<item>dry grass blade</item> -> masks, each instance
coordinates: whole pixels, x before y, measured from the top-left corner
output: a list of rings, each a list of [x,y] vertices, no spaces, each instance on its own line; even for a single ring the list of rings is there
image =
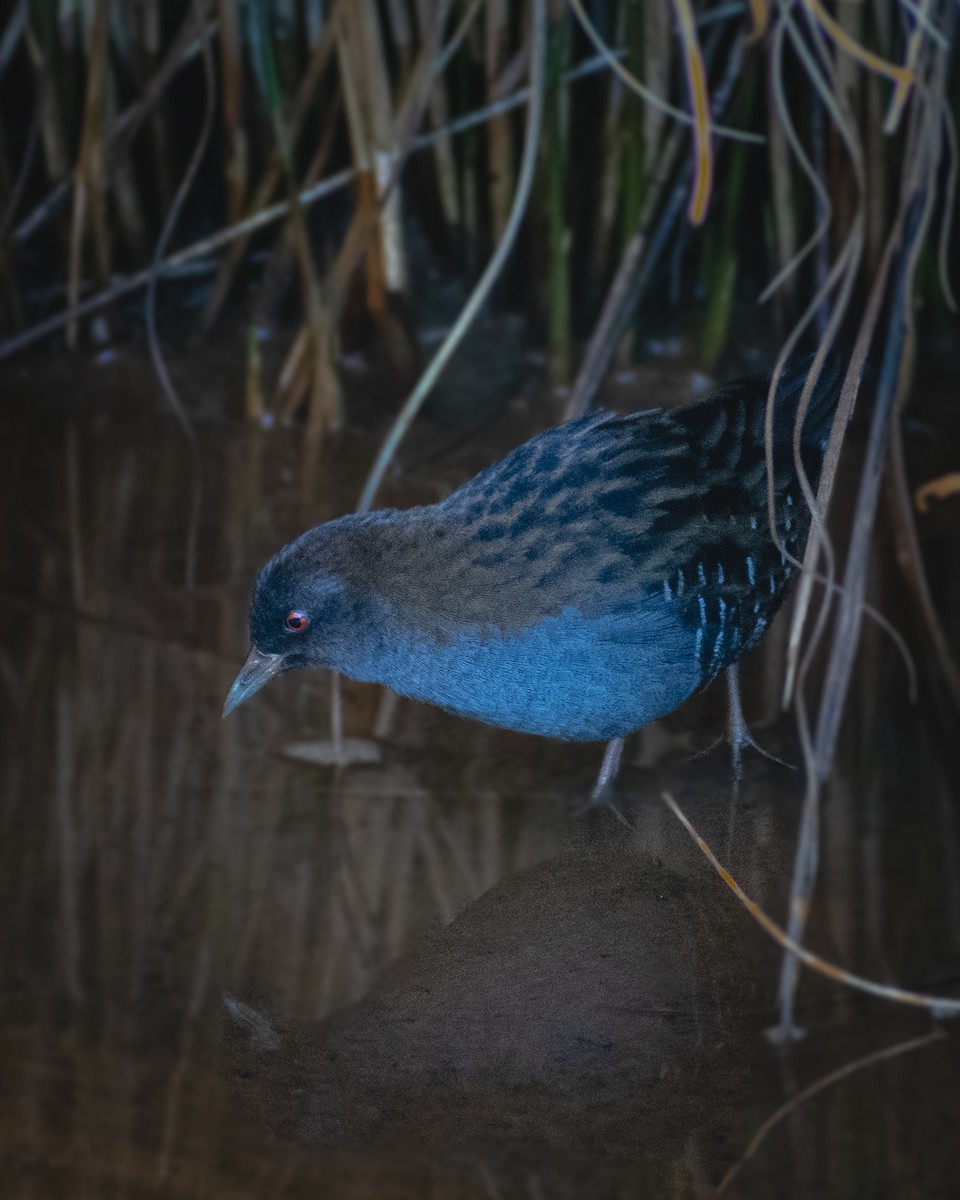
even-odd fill
[[[863,253],[866,221],[865,206],[866,181],[863,154],[854,121],[834,75],[827,79],[805,45],[794,22],[786,15],[777,31],[778,40],[787,32],[811,80],[833,117],[848,152],[857,187],[858,199],[851,229],[832,270],[787,339],[774,373],[776,378],[805,327],[813,321],[837,279],[841,280],[839,290],[804,388],[793,433],[793,456],[804,497],[813,521],[803,564],[788,556],[803,571],[787,652],[784,707],[792,693],[799,660],[801,637],[815,581],[826,584],[827,594],[806,652],[808,662],[823,633],[834,591],[834,554],[824,524],[841,449],[861,379],[867,346],[861,343],[848,366],[815,498],[804,472],[800,452],[800,434],[806,412],[827,353],[844,319]],[[832,217],[828,197],[802,146],[791,121],[782,82],[782,51],[775,54],[774,92],[785,135],[825,210],[819,230],[785,270],[792,272],[809,249],[826,236]],[[774,386],[768,397],[765,438],[768,476],[768,518],[773,539],[778,542],[773,516],[772,471],[772,431]],[[826,576],[817,570],[821,554],[826,562]],[[821,46],[821,61],[827,61]]]
[[[673,0],[684,51],[684,62],[693,115],[694,173],[693,187],[687,216],[692,224],[699,225],[705,220],[713,185],[713,155],[710,137],[710,110],[705,68],[690,0]]]
[[[308,443],[318,450],[325,430],[339,428],[343,419],[342,395],[332,362],[333,348],[332,324],[315,266],[302,205],[299,200],[293,165],[293,141],[282,113],[280,92],[276,88],[265,98],[271,113],[275,145],[274,152],[286,185],[290,214],[290,233],[299,266],[303,305],[306,315],[304,348],[310,352],[304,361],[306,370],[299,373],[298,378],[308,396]],[[258,51],[265,78],[276,79],[276,72],[271,34],[268,29],[260,29]],[[292,413],[300,398],[300,391],[294,394],[293,403],[287,402],[288,411]]]
[[[767,0],[749,0],[749,6],[753,23],[753,28],[750,35],[752,40],[757,41],[763,38],[768,28],[770,16]]]
[[[883,449],[894,405],[904,328],[904,309],[907,281],[911,273],[910,257],[901,241],[912,242],[907,234],[909,212],[902,202],[898,222],[888,246],[892,258],[895,247],[903,255],[891,311],[891,327],[886,346],[885,367],[874,411],[866,462],[862,475],[854,531],[842,587],[838,589],[841,602],[818,713],[815,739],[811,739],[803,694],[798,695],[797,716],[807,774],[807,786],[795,859],[790,898],[789,936],[792,942],[799,943],[810,907],[819,856],[819,810],[821,782],[825,782],[832,758],[857,645],[863,611],[866,565],[876,505]],[[782,1039],[794,1036],[793,1011],[799,959],[791,953],[784,959],[779,990],[781,1016],[777,1035]],[[862,324],[858,349],[864,357],[876,323],[883,286],[876,286]],[[824,604],[800,668],[801,684],[823,630],[827,609]],[[913,200],[909,181],[905,181],[903,198]],[[911,237],[918,232],[919,215],[916,211]]]
[[[444,47],[435,64],[435,73],[440,76],[446,69],[472,26],[473,22],[486,0],[472,0],[456,29]],[[428,0],[417,0],[419,19],[425,23]]]
[[[848,987],[896,1004],[925,1009],[939,1020],[960,1015],[960,1000],[947,997],[937,997],[885,984],[856,975],[810,951],[795,941],[754,901],[743,890],[722,864],[682,811],[671,794],[664,791],[662,798],[721,878],[764,931],[783,948],[811,969],[824,977]]]
[[[4,74],[27,27],[28,15],[28,0],[16,0],[15,6],[9,14],[3,36],[0,40],[0,78]]]
[[[870,542],[891,423],[898,413],[897,400],[902,391],[901,355],[907,333],[915,254],[921,242],[931,209],[926,172],[936,169],[936,155],[931,165],[922,149],[916,156],[915,176],[907,183],[902,201],[898,252],[899,263],[867,451],[863,466],[853,525],[854,535],[848,555],[840,611],[825,682],[817,732],[817,773],[821,780],[826,778],[839,730],[840,719],[858,640]]]
[[[501,239],[482,276],[447,337],[402,408],[380,450],[364,486],[358,505],[358,511],[368,511],[391,460],[429,392],[486,300],[514,244],[532,188],[540,140],[544,106],[546,23],[546,0],[533,0],[530,76],[530,97],[526,123],[524,153],[510,217]]]
[[[32,23],[28,21],[26,29],[26,42],[33,72],[37,106],[37,114],[45,163],[49,174],[55,178],[60,178],[70,171],[70,163],[61,114],[58,107],[56,91],[56,80],[51,61],[51,37],[33,29]]]
[[[651,237],[650,224],[660,202],[671,169],[679,158],[681,140],[676,129],[670,136],[662,156],[661,167],[651,185],[635,231],[627,244],[572,389],[565,411],[565,419],[573,419],[586,412],[598,390],[637,303],[659,261],[667,240],[679,218],[687,185],[686,175],[675,186],[666,203]]]

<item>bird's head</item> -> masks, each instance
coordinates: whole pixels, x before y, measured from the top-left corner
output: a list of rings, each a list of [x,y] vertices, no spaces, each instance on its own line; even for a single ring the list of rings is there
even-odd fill
[[[329,527],[321,526],[292,543],[267,563],[257,579],[249,615],[251,649],[246,660],[230,690],[222,713],[225,717],[277,674],[298,668],[339,666],[338,660],[363,626],[362,595],[338,568],[337,540],[324,535]]]

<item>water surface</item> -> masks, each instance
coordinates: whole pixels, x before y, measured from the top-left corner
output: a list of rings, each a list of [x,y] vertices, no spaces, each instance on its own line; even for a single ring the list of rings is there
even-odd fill
[[[714,874],[659,798],[667,786],[758,902],[783,919],[801,790],[799,774],[753,758],[732,830],[725,755],[688,760],[721,729],[722,696],[701,697],[630,746],[616,814],[583,810],[600,751],[494,731],[403,701],[373,763],[339,770],[296,759],[290,746],[328,736],[329,686],[320,673],[277,680],[224,724],[219,708],[246,646],[245,611],[254,569],[293,533],[352,507],[377,437],[352,430],[317,456],[298,428],[251,432],[217,416],[214,402],[197,426],[202,480],[195,587],[184,585],[192,495],[191,457],[171,420],[145,411],[152,379],[133,355],[105,369],[60,362],[9,371],[5,390],[0,685],[2,689],[0,1135],[5,1195],[16,1196],[707,1196],[780,1106],[822,1082],[770,1129],[729,1190],[740,1197],[960,1195],[957,1033],[920,1044],[932,1021],[803,975],[798,1012],[808,1037],[784,1051],[768,1043],[780,956]],[[930,704],[907,705],[902,667],[884,637],[868,627],[824,819],[824,862],[808,940],[822,954],[879,980],[955,995],[960,957],[960,888],[955,780]],[[436,498],[553,413],[531,402],[512,405],[478,438],[427,425],[408,444],[388,497],[399,504]],[[761,725],[776,713],[783,623],[748,669],[748,708]],[[377,689],[344,685],[346,732],[368,740],[383,710]],[[180,367],[195,388],[222,389],[230,370],[209,359]],[[763,729],[765,744],[797,761],[790,719]],[[938,600],[959,609],[957,570],[939,569]],[[875,594],[896,609],[899,590],[880,572]],[[957,545],[943,514],[935,536]],[[903,1043],[903,1052],[848,1068]]]

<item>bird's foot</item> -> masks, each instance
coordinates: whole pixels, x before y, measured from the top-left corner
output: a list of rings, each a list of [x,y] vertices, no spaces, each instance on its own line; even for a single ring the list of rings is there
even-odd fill
[[[735,800],[739,795],[742,778],[743,750],[748,747],[756,751],[763,757],[788,769],[794,769],[793,765],[776,756],[759,745],[752,735],[745,719],[740,697],[737,664],[727,669],[728,698],[729,712],[727,733],[722,735],[704,750],[697,753],[692,757],[697,758],[711,752],[724,741],[730,745],[733,780],[732,794]]]
[[[614,797],[614,786],[619,773],[624,745],[624,738],[614,738],[606,744],[600,770],[590,793],[589,800],[576,809],[575,816],[579,818],[588,813],[592,813],[604,808],[617,812]]]
[[[609,804],[613,786],[618,776],[622,759],[625,738],[619,737],[611,740],[606,745],[600,770],[590,795],[590,807]]]
[[[762,747],[753,737],[745,723],[740,727],[721,735],[707,746],[691,755],[691,759],[699,759],[711,753],[724,743],[730,746],[734,796],[738,795],[742,776],[743,751],[745,747],[754,750],[764,758],[783,767],[793,770],[795,766]]]

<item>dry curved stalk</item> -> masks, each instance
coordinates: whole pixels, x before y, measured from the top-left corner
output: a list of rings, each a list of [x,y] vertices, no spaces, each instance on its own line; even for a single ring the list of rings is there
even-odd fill
[[[844,590],[833,583],[833,558],[829,542],[824,536],[822,518],[829,500],[845,428],[851,414],[868,347],[869,337],[863,336],[858,341],[846,375],[826,454],[815,504],[799,460],[799,433],[809,397],[810,383],[808,379],[794,432],[794,456],[804,493],[814,519],[814,526],[802,566],[803,571],[789,639],[783,706],[788,706],[792,694],[799,660],[800,641],[814,582],[826,583],[829,595]],[[801,42],[797,41],[797,48],[804,60],[809,75],[833,114],[849,150],[861,197],[854,229],[858,242],[857,263],[863,247],[865,177],[862,150],[853,133],[853,122],[845,101],[843,88],[825,84]],[[864,603],[862,610],[876,620],[891,636],[901,651],[912,680],[915,674],[910,654],[899,635],[879,613]],[[863,329],[871,330],[875,327],[876,311],[883,294],[883,286],[874,290],[868,310],[875,308],[871,318],[863,323]],[[809,660],[822,632],[826,611],[823,607],[806,656]],[[826,579],[817,570],[817,559],[822,549],[829,561]],[[791,143],[801,159],[805,158],[791,125],[789,131]],[[846,294],[837,307],[835,318],[846,309]],[[886,255],[880,273],[885,279],[890,257]],[[785,118],[790,120],[782,94],[780,98]],[[853,276],[848,274],[846,282],[847,294]],[[815,186],[821,186],[814,177],[810,177]],[[807,315],[819,302],[816,298]]]
[[[749,0],[749,6],[753,23],[753,28],[750,34],[750,41],[760,41],[766,32],[769,22],[769,11],[766,0]]]
[[[835,466],[863,366],[851,361],[831,432],[830,442],[816,497],[805,474],[800,455],[800,432],[817,379],[846,310],[863,253],[864,235],[863,193],[865,188],[861,147],[854,135],[851,117],[834,102],[831,88],[807,50],[788,14],[784,14],[775,35],[774,92],[786,139],[824,205],[824,218],[814,235],[774,282],[786,278],[820,239],[826,236],[832,216],[825,190],[808,159],[791,121],[780,73],[783,38],[788,32],[817,91],[828,103],[850,155],[862,201],[844,245],[830,273],[790,333],[777,359],[767,403],[765,435],[768,517],[771,535],[785,557],[804,570],[796,611],[805,614],[814,580],[827,584],[827,598],[819,612],[809,651],[816,647],[823,632],[834,587],[834,566],[831,545],[825,534],[823,522],[832,487]],[[793,433],[793,456],[804,498],[813,520],[804,564],[787,554],[776,532],[773,509],[772,476],[772,450],[774,401],[782,367],[838,280],[839,290],[831,315],[803,389]],[[791,667],[799,650],[798,622],[795,618],[787,653],[787,678],[791,680]],[[797,712],[806,762],[810,763],[804,713]],[[817,557],[822,549],[826,560],[826,576],[817,571]]]
[[[916,71],[923,34],[929,23],[929,0],[920,0],[920,5],[916,12],[916,19],[909,38],[904,71],[909,73],[909,78],[905,75],[897,80],[897,84],[882,131],[889,136],[896,132],[909,94],[911,84],[916,75]],[[949,49],[949,44],[942,44],[940,48]]]
[[[792,942],[799,943],[810,906],[819,856],[819,792],[832,760],[859,637],[869,548],[889,427],[897,410],[895,402],[901,382],[901,351],[908,332],[908,303],[916,257],[914,251],[920,244],[932,207],[923,197],[931,169],[936,170],[936,152],[928,160],[931,144],[917,134],[931,118],[930,105],[915,107],[912,116],[911,155],[905,172],[898,211],[888,247],[891,257],[898,251],[901,263],[894,285],[884,357],[853,523],[853,533],[840,594],[839,611],[822,691],[815,736],[811,744],[802,697],[798,703],[797,712],[807,770],[807,782],[791,887],[788,931]],[[779,989],[781,1017],[776,1036],[781,1039],[794,1035],[793,1008],[800,957],[791,953],[784,958]],[[861,325],[863,346],[870,341],[875,325]],[[801,664],[801,677],[805,675],[812,657],[812,646]],[[886,289],[875,286],[874,297],[882,297]],[[875,321],[875,312],[866,316]]]
[[[814,582],[826,583],[828,597],[821,608],[808,651],[810,657],[823,632],[834,590],[834,562],[832,548],[823,525],[829,503],[839,455],[858,390],[866,354],[866,344],[862,348],[862,359],[855,352],[848,366],[832,428],[815,499],[801,463],[798,438],[817,376],[823,364],[825,350],[833,341],[845,312],[863,253],[865,224],[864,197],[866,186],[862,149],[855,135],[852,118],[834,80],[825,80],[787,12],[777,28],[774,77],[774,93],[787,141],[823,205],[824,217],[811,239],[764,292],[764,297],[796,268],[803,257],[826,235],[833,218],[828,196],[804,150],[790,117],[781,77],[782,38],[788,33],[816,90],[833,115],[848,151],[861,199],[852,228],[828,278],[792,330],[781,352],[768,400],[766,432],[768,484],[768,518],[773,539],[786,552],[776,535],[771,484],[773,400],[781,366],[798,342],[802,330],[811,322],[837,279],[841,279],[840,292],[809,376],[804,387],[794,431],[793,455],[806,502],[813,520],[803,563],[788,556],[802,572],[787,651],[784,708],[791,696],[799,660],[800,642]],[[821,551],[826,559],[825,577],[816,569]]]
[[[696,125],[697,117],[673,106],[648,87],[622,64],[619,59],[603,39],[584,9],[581,0],[567,0],[588,38],[610,68],[630,90],[655,108],[683,124],[691,126]],[[734,140],[756,144],[763,144],[766,138],[761,134],[710,123],[710,115],[708,110],[706,116],[709,133]]]
[[[853,537],[848,554],[838,621],[825,682],[817,733],[818,774],[825,780],[839,730],[840,716],[852,668],[862,611],[861,601],[865,587],[869,540],[874,520],[890,425],[899,416],[897,400],[905,383],[899,360],[902,348],[912,326],[910,299],[917,256],[931,217],[936,173],[939,162],[939,139],[929,146],[921,136],[924,121],[940,127],[939,117],[928,100],[925,113],[915,118],[913,159],[905,174],[895,242],[900,258],[899,275],[895,282],[891,313],[875,407],[853,523]]]
[[[852,544],[842,587],[836,590],[841,597],[840,618],[834,638],[818,716],[816,737],[811,739],[802,693],[797,696],[797,719],[807,770],[807,786],[791,888],[789,934],[792,942],[798,943],[805,923],[816,874],[819,837],[819,788],[831,759],[849,679],[862,613],[866,546],[876,506],[877,471],[876,459],[889,423],[889,383],[887,404],[875,410],[868,462],[862,481]],[[924,187],[929,167],[927,152],[933,143],[933,135],[925,136],[920,105],[915,105],[908,143],[908,160],[895,229],[888,246],[890,258],[874,288],[855,351],[859,375],[886,290],[885,281],[895,248],[905,255],[904,268],[899,274],[888,351],[893,353],[894,371],[899,357],[897,338],[903,336],[903,296],[913,272],[913,247],[917,246],[931,208],[927,202],[922,219],[917,217],[914,200]],[[792,953],[785,958],[780,983],[781,1021],[776,1035],[781,1038],[793,1035],[792,1012],[799,960]],[[860,149],[849,133],[850,126],[836,106],[846,102],[822,87],[806,50],[791,28],[796,48],[857,161]],[[831,484],[842,433],[838,411],[819,489]],[[801,683],[825,624],[827,608],[825,601],[797,675]],[[826,545],[816,514],[807,552],[807,564],[815,566],[820,547]],[[803,575],[801,601],[808,600],[816,572],[811,569]],[[840,409],[852,391],[853,362],[844,386]],[[788,10],[783,10],[778,36],[791,24]],[[912,228],[908,223],[908,213],[913,213]],[[899,245],[901,233],[908,246]],[[834,590],[831,580],[827,600]],[[929,112],[923,114],[929,125]]]
[[[700,225],[705,220],[713,185],[713,154],[710,136],[710,109],[705,69],[690,0],[673,0],[683,45],[685,70],[693,115],[694,179],[687,217],[693,225]]]
[[[908,66],[899,66],[886,60],[864,47],[854,39],[850,35],[836,19],[832,17],[818,0],[802,0],[803,5],[814,20],[818,23],[837,45],[872,71],[893,80],[897,86],[896,97],[902,94],[901,107],[915,78],[913,70]]]
[[[960,471],[953,471],[928,481],[916,489],[914,493],[914,503],[917,511],[923,514],[929,510],[929,502],[932,496],[939,501],[960,493]]]
[[[931,595],[921,549],[911,510],[904,457],[902,432],[898,422],[893,423],[889,453],[891,510],[893,515],[895,556],[928,635],[936,671],[944,680],[956,710],[960,715],[960,670]],[[960,472],[954,472],[924,484],[916,493],[916,506],[921,513],[925,511],[929,495],[943,498],[960,493]]]
[[[788,14],[783,16],[777,23],[772,40],[770,65],[775,112],[784,136],[802,172],[814,191],[822,216],[814,231],[799,251],[795,253],[767,285],[760,295],[758,302],[763,303],[791,277],[828,231],[832,217],[832,206],[826,189],[809,159],[797,133],[791,117],[783,81],[783,44],[788,29],[794,34]]]
[[[749,897],[723,865],[680,808],[670,792],[662,792],[661,798],[678,819],[719,876],[763,930],[791,955],[822,976],[852,989],[904,1006],[924,1009],[937,1019],[960,1016],[960,1000],[949,997],[937,997],[882,983],[854,974],[814,953],[795,941],[754,901]]]

